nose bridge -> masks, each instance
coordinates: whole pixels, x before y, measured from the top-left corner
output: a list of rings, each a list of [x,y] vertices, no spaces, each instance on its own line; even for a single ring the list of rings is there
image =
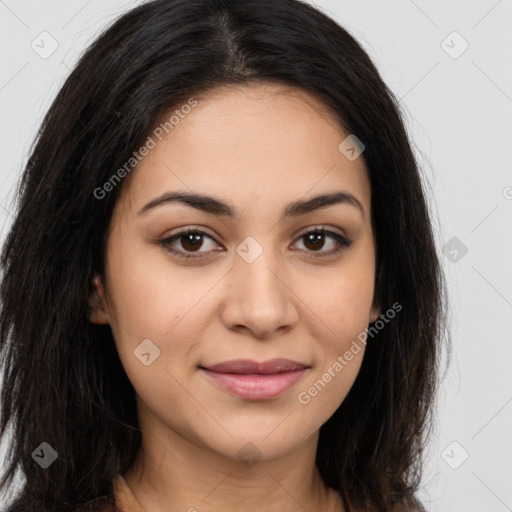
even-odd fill
[[[230,295],[227,299],[228,303],[226,321],[237,326],[243,325],[256,332],[260,336],[280,327],[293,321],[293,309],[290,299],[290,292],[285,284],[284,267],[277,251],[272,245],[271,236],[257,238],[249,236],[241,242],[237,248],[232,271],[230,275],[231,282],[229,287]]]
[[[271,245],[271,236],[260,236],[257,241],[256,237],[248,236],[239,245],[236,250],[238,256],[235,261],[235,276],[242,281],[243,296],[258,301],[262,301],[266,304],[276,303],[282,294],[282,281],[277,277],[280,271],[279,258],[275,250]]]

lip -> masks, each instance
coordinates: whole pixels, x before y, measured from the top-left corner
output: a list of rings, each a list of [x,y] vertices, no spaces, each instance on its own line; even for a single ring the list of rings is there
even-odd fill
[[[260,363],[250,360],[232,360],[208,366],[200,366],[200,370],[224,390],[238,397],[250,400],[266,400],[278,397],[293,386],[302,376],[310,366],[286,359],[274,359]]]

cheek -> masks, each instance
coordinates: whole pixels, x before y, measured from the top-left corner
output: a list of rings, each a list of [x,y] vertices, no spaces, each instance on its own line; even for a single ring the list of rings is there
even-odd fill
[[[170,263],[163,249],[156,244],[152,246],[140,243],[127,244],[128,236],[123,239],[113,237],[111,241],[111,257],[109,261],[108,269],[110,289],[111,311],[119,328],[125,327],[132,337],[162,339],[180,319],[186,316],[202,298],[213,284],[207,273],[203,274],[193,272],[187,277],[185,272]]]
[[[199,341],[205,324],[210,318],[208,296],[218,280],[218,276],[199,271],[195,272],[179,270],[158,253],[164,250],[158,247],[138,251],[134,248],[129,253],[119,240],[112,238],[113,248],[107,270],[109,278],[111,326],[119,355],[126,371],[138,394],[150,400],[166,393],[173,393],[173,376],[180,382],[189,377],[187,373],[193,370],[195,361],[191,354]],[[147,367],[144,363],[144,358],[152,362]],[[142,355],[149,352],[149,356]]]
[[[305,280],[309,284],[306,303],[305,317],[309,318],[308,327],[311,339],[316,340],[317,352],[316,367],[311,375],[298,391],[297,399],[307,414],[319,415],[324,422],[340,405],[350,390],[360,370],[366,346],[365,341],[365,331],[368,326],[374,291],[374,282],[373,259],[367,251],[365,254],[354,254],[349,258],[326,278]]]
[[[307,280],[308,288],[305,302],[309,311],[308,315],[311,320],[311,338],[322,339],[326,350],[330,352],[342,350],[368,326],[374,291],[374,274],[371,266],[359,266],[355,267],[347,265],[322,281],[314,280]]]
[[[319,378],[325,383],[331,383],[327,386],[333,389],[334,396],[339,396],[339,392],[349,388],[356,377],[360,367],[365,350],[364,333],[369,323],[368,318],[372,300],[371,289],[363,290],[360,286],[354,287],[345,286],[328,295],[329,301],[324,298],[322,303],[313,304],[312,309],[316,312],[313,316],[322,319],[312,323],[310,327],[312,338],[316,340],[319,351],[318,356],[318,363],[314,377]]]
[[[373,282],[370,277],[363,280],[340,274],[337,279],[332,279],[329,283],[329,287],[314,291],[309,297],[308,306],[312,309],[308,316],[311,320],[309,328],[311,338],[316,340],[316,363],[313,371],[296,392],[296,399],[298,406],[309,423],[309,428],[319,428],[339,407],[349,392],[360,370],[366,346],[364,334],[369,322],[369,313],[373,297]]]

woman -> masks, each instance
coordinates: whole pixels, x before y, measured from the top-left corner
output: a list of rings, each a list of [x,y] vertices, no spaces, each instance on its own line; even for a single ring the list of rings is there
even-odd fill
[[[0,339],[3,364],[1,435],[13,426],[12,449],[0,486],[8,486],[19,469],[27,478],[8,510],[231,511],[283,510],[390,511],[423,510],[414,494],[419,484],[422,451],[430,423],[445,310],[444,285],[421,178],[395,98],[360,45],[340,26],[312,6],[295,0],[206,1],[158,0],[141,5],[121,17],[93,43],[68,78],[46,116],[22,179],[17,215],[4,245]]]

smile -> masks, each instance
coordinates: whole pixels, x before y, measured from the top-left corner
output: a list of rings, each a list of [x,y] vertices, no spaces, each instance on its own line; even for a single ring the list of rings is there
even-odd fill
[[[266,400],[278,397],[293,386],[302,376],[308,368],[304,368],[272,374],[253,374],[231,373],[223,373],[210,370],[204,368],[200,368],[202,372],[218,385],[222,389],[230,393],[235,396],[249,400]]]

